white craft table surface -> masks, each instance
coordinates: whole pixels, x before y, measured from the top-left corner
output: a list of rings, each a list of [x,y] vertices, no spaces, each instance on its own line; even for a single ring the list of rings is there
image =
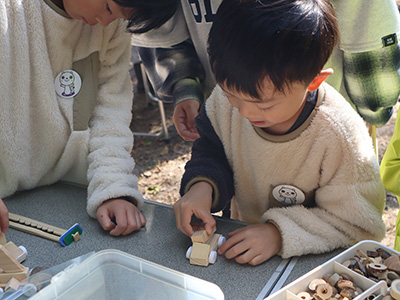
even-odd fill
[[[146,202],[143,209],[143,213],[146,219],[146,226],[139,231],[127,236],[113,237],[103,230],[95,219],[89,217],[86,212],[86,190],[81,187],[59,183],[53,185],[32,190],[18,193],[4,200],[10,212],[68,230],[76,222],[84,229],[80,241],[63,248],[61,244],[16,230],[10,228],[6,236],[7,240],[12,241],[18,246],[23,245],[28,251],[28,257],[23,264],[28,267],[44,266],[51,267],[93,251],[97,252],[104,249],[117,249],[164,266],[217,284],[223,291],[226,299],[263,299],[271,290],[276,283],[291,260],[283,260],[277,256],[258,266],[240,265],[231,260],[227,260],[224,256],[218,256],[216,263],[207,267],[191,266],[185,256],[186,251],[191,244],[191,239],[176,229],[173,207],[152,202]],[[338,253],[334,252],[328,254],[313,256],[305,256],[298,259],[296,265],[292,265],[293,272],[286,274],[291,279],[285,280],[281,279],[280,285],[287,284]],[[230,232],[245,225],[238,221],[217,218],[217,232],[226,236]]]

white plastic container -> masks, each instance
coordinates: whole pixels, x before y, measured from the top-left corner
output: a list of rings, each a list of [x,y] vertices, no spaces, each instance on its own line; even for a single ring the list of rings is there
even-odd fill
[[[29,299],[63,300],[94,299],[98,300],[127,299],[149,299],[177,300],[182,299],[205,300],[209,299],[224,300],[223,292],[217,285],[200,279],[162,266],[142,259],[118,250],[102,250],[90,257],[79,265],[69,268],[53,277],[50,285],[42,290]]]
[[[381,244],[374,241],[366,240],[358,243],[321,265],[312,270],[268,297],[264,300],[303,300],[296,295],[301,292],[308,290],[308,284],[314,279],[321,278],[328,273],[344,273],[350,276],[355,284],[363,290],[364,292],[352,300],[367,299],[372,299],[368,296],[375,295],[386,295],[388,292],[387,282],[381,281],[377,283],[365,277],[342,265],[343,262],[353,257],[357,254],[357,248],[365,252],[369,250],[374,251],[379,248],[382,248],[392,254],[399,255],[400,257],[400,253]]]

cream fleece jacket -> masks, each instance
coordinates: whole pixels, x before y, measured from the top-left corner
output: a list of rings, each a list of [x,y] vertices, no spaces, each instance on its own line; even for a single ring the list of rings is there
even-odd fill
[[[206,103],[206,113],[215,131],[222,143],[225,154],[232,170],[235,190],[232,205],[232,217],[249,223],[271,222],[279,228],[284,243],[280,255],[284,258],[312,253],[316,254],[330,251],[336,248],[347,247],[363,239],[381,240],[385,234],[385,227],[381,217],[385,201],[385,192],[380,178],[379,167],[366,126],[360,117],[337,91],[327,84],[320,86],[317,106],[306,122],[293,132],[282,136],[274,136],[254,127],[248,120],[242,117],[236,108],[232,107],[218,85]],[[281,186],[294,187],[305,195],[305,202],[280,202],[273,192],[274,188]]]
[[[94,217],[98,206],[104,201],[114,197],[125,196],[135,198],[139,206],[143,200],[137,189],[137,179],[132,173],[134,162],[130,154],[133,142],[133,137],[129,127],[131,119],[132,89],[129,76],[130,46],[130,35],[126,33],[126,24],[122,21],[115,21],[106,27],[96,26],[91,27],[79,20],[71,19],[61,12],[51,7],[42,0],[2,0],[0,6],[0,104],[0,198],[7,197],[15,192],[53,183],[64,178],[80,183],[89,183],[87,210],[90,216]],[[74,98],[66,99],[57,95],[54,86],[56,75],[65,70],[72,69],[75,62],[84,60],[96,53],[99,59],[98,87],[94,110],[90,118],[87,130],[73,131],[74,114],[73,110]]]

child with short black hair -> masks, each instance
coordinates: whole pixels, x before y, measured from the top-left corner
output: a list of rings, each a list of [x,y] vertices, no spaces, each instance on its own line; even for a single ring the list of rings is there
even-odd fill
[[[97,217],[102,227],[113,235],[126,235],[145,226],[145,219],[139,209],[144,199],[137,189],[137,178],[132,174],[134,162],[131,156],[133,137],[130,128],[132,101],[132,86],[129,74],[131,46],[131,36],[127,30],[127,25],[135,32],[142,32],[159,26],[173,15],[177,4],[177,0],[3,0],[0,4],[0,63],[1,67],[0,82],[0,198],[9,196],[16,192],[54,183],[61,180],[88,185],[88,195],[87,210],[90,216]],[[8,228],[8,210],[0,199],[0,230],[5,233]]]
[[[219,211],[230,205],[233,218],[253,224],[230,233],[229,238],[218,252],[241,263],[258,264],[278,253],[284,258],[312,253],[321,253],[348,246],[364,239],[381,240],[386,232],[381,216],[384,208],[385,193],[379,174],[379,167],[367,129],[363,121],[339,93],[323,81],[334,71],[322,69],[338,40],[338,30],[331,2],[323,0],[224,0],[219,8],[209,36],[209,48],[210,62],[218,84],[197,118],[196,123],[200,138],[194,142],[191,160],[187,163],[181,186],[181,199],[174,205],[177,227],[188,236],[194,232],[190,223],[193,213],[204,222],[208,233],[216,223],[209,211]]]

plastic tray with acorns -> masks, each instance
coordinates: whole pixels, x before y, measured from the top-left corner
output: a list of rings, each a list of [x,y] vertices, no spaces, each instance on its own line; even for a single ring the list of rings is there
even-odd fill
[[[400,253],[377,242],[366,240],[360,242],[299,278],[275,293],[266,298],[268,300],[362,300],[366,299],[371,300],[383,299],[387,300],[393,298],[400,300]]]

